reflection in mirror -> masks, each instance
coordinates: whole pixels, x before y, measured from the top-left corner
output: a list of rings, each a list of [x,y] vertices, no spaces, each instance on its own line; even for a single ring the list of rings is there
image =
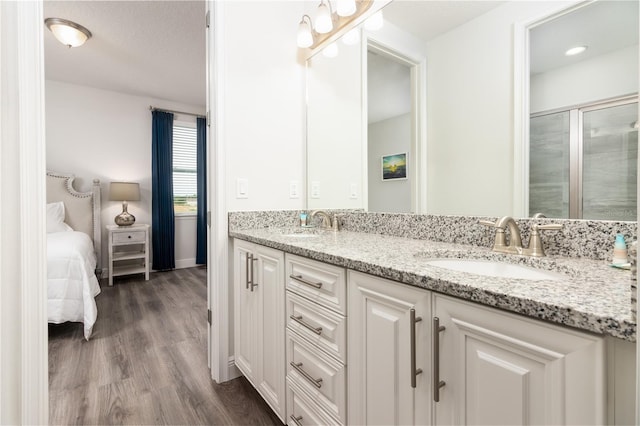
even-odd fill
[[[637,96],[638,44],[637,12],[627,14],[635,18],[634,43],[625,47],[637,56],[624,62],[605,62],[617,55],[600,53],[600,70],[623,71],[633,75],[635,86],[606,93],[603,88],[623,82],[617,74],[588,79],[573,77],[564,80],[554,79],[570,68],[582,67],[579,55],[569,67],[556,66],[545,71],[532,67],[530,78],[531,93],[524,77],[530,70],[514,76],[514,70],[528,63],[528,51],[517,38],[530,31],[531,62],[536,68],[537,58],[548,58],[560,45],[556,42],[539,44],[534,32],[556,23],[554,34],[577,32],[559,19],[549,19],[530,27],[524,27],[540,17],[549,17],[566,8],[567,3],[533,1],[457,2],[395,0],[384,8],[385,24],[381,31],[371,35],[364,30],[360,56],[347,69],[341,54],[321,67],[330,76],[326,78],[314,64],[308,87],[308,207],[361,208],[391,212],[391,203],[374,206],[374,179],[383,189],[400,182],[380,182],[381,155],[396,154],[395,149],[367,155],[369,137],[384,134],[367,125],[367,103],[355,106],[354,97],[367,97],[366,89],[352,90],[351,108],[330,104],[329,98],[311,85],[331,91],[330,80],[342,75],[341,87],[360,87],[368,78],[366,42],[373,40],[380,46],[393,45],[394,50],[420,52],[415,56],[426,58],[426,87],[417,88],[417,102],[424,102],[427,125],[424,137],[426,148],[418,159],[409,152],[408,184],[419,183],[424,186],[425,202],[418,207],[412,204],[410,211],[433,214],[476,215],[521,217],[542,211],[547,217],[573,217],[635,220],[636,199],[612,200],[635,192],[637,131],[628,127],[621,135],[596,138],[597,131],[583,127],[590,120],[592,127],[611,133],[612,128],[634,116],[633,105],[627,111],[621,104],[603,105],[602,101],[628,102],[630,94]],[[578,27],[592,31],[596,41],[616,33],[588,22]],[[572,134],[571,117],[578,116],[582,147],[568,142]],[[614,121],[606,125],[593,107],[612,107],[601,115],[615,116]],[[601,152],[605,140],[619,151],[605,159]],[[627,26],[604,12],[597,12],[602,21]],[[538,139],[551,146],[550,151],[534,151]],[[628,3],[637,7],[637,2],[596,1],[588,4]],[[554,171],[537,170],[538,158]],[[569,189],[576,179],[583,183],[576,192]],[[335,155],[318,154],[328,144]],[[589,5],[563,13],[568,18]],[[616,180],[597,183],[600,178],[613,176]],[[595,43],[586,50],[589,55],[597,51]],[[531,159],[529,155],[529,123],[531,127]],[[540,191],[535,205],[534,184]],[[574,153],[577,149],[582,151],[581,162]],[[574,179],[570,166],[578,164]],[[329,112],[318,111],[322,104]],[[320,93],[322,101],[317,102],[315,96]],[[358,76],[353,73],[354,68],[362,73]],[[609,190],[605,195],[597,187]]]
[[[367,139],[368,211],[377,212],[412,212],[412,187],[415,183],[415,177],[412,173],[413,169],[411,162],[414,157],[414,135],[412,131],[411,70],[408,65],[395,58],[369,46],[367,50],[367,118],[368,124]],[[395,164],[394,160],[404,160],[404,164]]]
[[[637,220],[638,97],[638,2],[618,1],[599,1],[576,9],[530,29],[530,100],[529,213],[542,212],[550,217],[616,220]]]

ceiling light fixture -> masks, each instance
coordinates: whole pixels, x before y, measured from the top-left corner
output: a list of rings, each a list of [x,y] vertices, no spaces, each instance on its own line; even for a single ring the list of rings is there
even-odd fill
[[[565,53],[566,56],[573,56],[582,53],[587,50],[587,46],[575,46],[577,47],[573,47],[567,50]]]
[[[45,24],[57,39],[59,41],[70,48],[80,46],[93,36],[88,29],[79,24],[65,19],[57,18],[47,18],[44,22]]]
[[[297,46],[301,48],[313,48],[317,47],[360,16],[372,6],[374,0],[337,0],[336,11],[333,10],[330,0],[321,0],[316,12],[315,20],[307,15],[303,15],[298,26],[297,39]]]

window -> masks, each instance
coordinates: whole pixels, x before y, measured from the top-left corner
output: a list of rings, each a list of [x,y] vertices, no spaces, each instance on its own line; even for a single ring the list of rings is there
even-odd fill
[[[193,213],[197,213],[197,131],[195,127],[186,123],[184,124],[174,124],[173,129],[173,181],[174,203],[174,211],[176,214]]]

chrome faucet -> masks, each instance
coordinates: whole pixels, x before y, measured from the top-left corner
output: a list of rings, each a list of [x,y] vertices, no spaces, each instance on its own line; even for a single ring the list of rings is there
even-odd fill
[[[563,224],[550,224],[544,225],[532,224],[529,247],[523,247],[522,244],[520,229],[513,218],[506,215],[495,222],[480,220],[479,223],[496,229],[496,235],[492,251],[504,253],[515,254],[537,257],[541,257],[546,256],[540,235],[540,231],[545,230],[560,230]],[[506,243],[505,231],[508,227],[510,235],[508,246]]]
[[[338,219],[344,215],[342,214],[333,214],[333,221],[330,215],[326,212],[322,210],[314,210],[309,214],[312,218],[318,215],[322,217],[322,222],[320,228],[323,229],[330,229],[336,232],[340,230],[340,219]]]
[[[322,210],[313,210],[310,215],[313,218],[318,215],[322,217],[322,222],[320,228],[323,229],[331,229],[332,227],[332,223],[330,215],[326,212]]]

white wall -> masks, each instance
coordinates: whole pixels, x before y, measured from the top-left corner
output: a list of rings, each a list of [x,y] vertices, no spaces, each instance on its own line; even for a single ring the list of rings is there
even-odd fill
[[[532,113],[585,104],[610,98],[632,94],[638,92],[638,45],[636,45],[570,65],[531,76],[530,87],[531,92],[530,105]]]
[[[543,2],[524,1],[507,3],[427,43],[428,193],[428,212],[435,214],[468,214],[502,216],[513,212],[514,184],[514,91],[514,50],[513,33],[514,23],[526,22],[556,11],[563,4],[569,5],[575,2]]]
[[[307,114],[307,154],[309,159],[307,178],[308,209],[348,208],[363,208],[362,188],[363,170],[362,162],[364,145],[363,131],[362,86],[362,53],[360,44],[348,46],[337,42],[339,49],[338,57],[328,58],[319,52],[308,61],[307,76],[307,95],[308,99]],[[317,198],[313,186],[317,183],[320,189]],[[352,195],[351,186],[355,186],[355,194]]]
[[[231,1],[224,4],[224,32],[220,41],[224,46],[225,55],[222,59],[225,78],[222,89],[224,125],[222,137],[226,151],[227,207],[229,211],[283,209],[299,209],[305,206],[305,138],[303,92],[304,87],[302,62],[298,62],[296,42],[297,25],[302,15],[303,3],[288,1]],[[237,178],[248,179],[248,198],[236,198]],[[292,180],[297,181],[299,188],[299,198],[289,198],[289,185]]]
[[[379,212],[411,212],[411,179],[382,181],[381,156],[406,152],[411,156],[411,114],[405,114],[369,124],[368,131],[368,211]],[[407,158],[407,166],[411,168],[411,159]]]
[[[114,217],[122,211],[121,202],[109,201],[109,182],[119,180],[140,182],[141,202],[129,202],[129,210],[139,223],[151,223],[151,145],[152,131],[150,106],[204,114],[204,108],[145,97],[141,97],[60,82],[46,80],[46,125],[47,169],[60,172],[71,172],[77,175],[76,188],[81,191],[89,191],[93,178],[99,178],[102,184],[102,225],[113,223]],[[195,220],[176,219],[176,267],[194,266],[191,260],[195,261]],[[106,267],[108,258],[106,234],[103,230],[103,267]],[[177,117],[182,121],[195,120],[185,115]]]

